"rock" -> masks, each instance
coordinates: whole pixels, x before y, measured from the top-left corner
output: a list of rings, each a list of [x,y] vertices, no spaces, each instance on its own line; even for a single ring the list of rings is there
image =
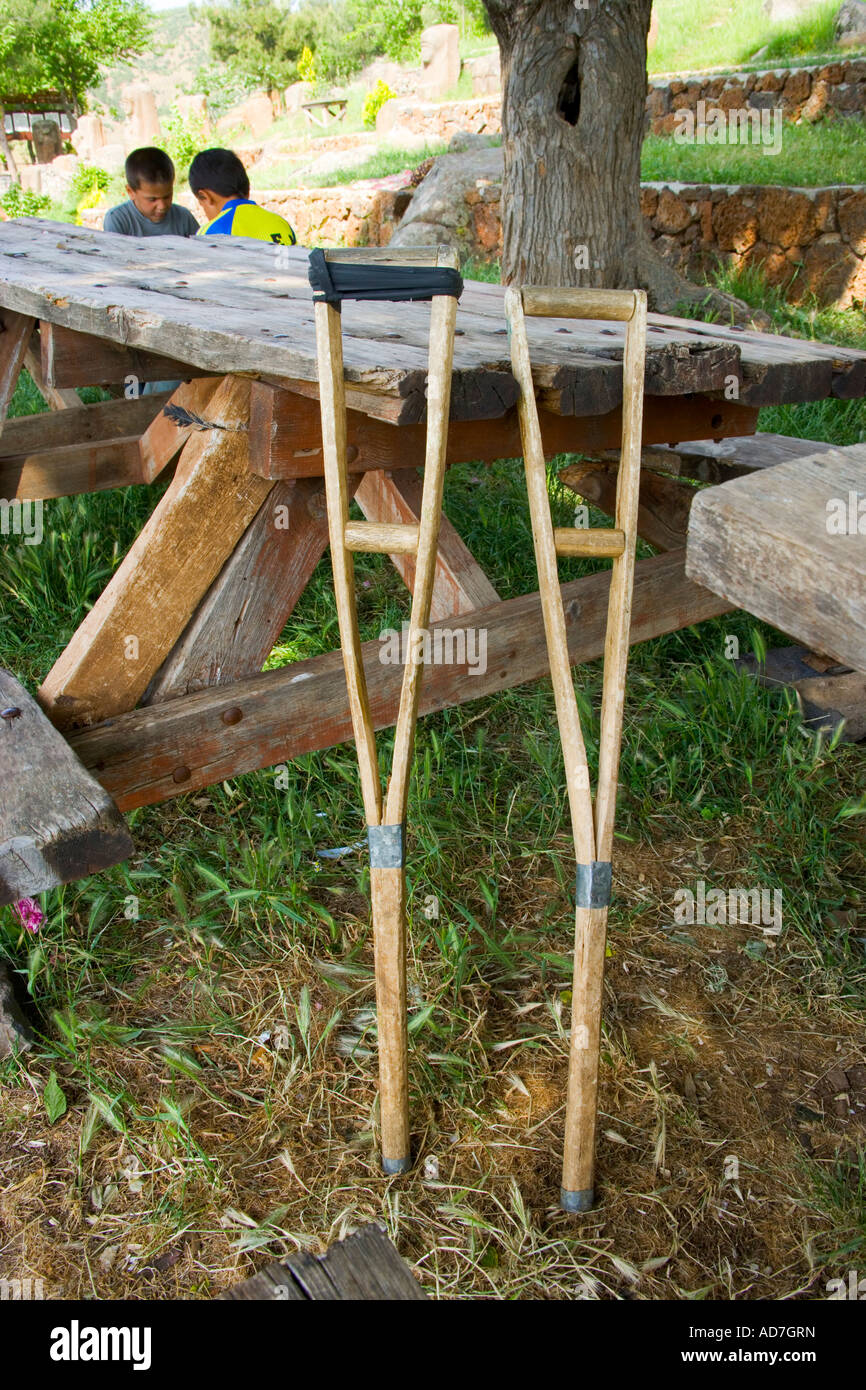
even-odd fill
[[[60,128],[57,122],[50,119],[34,119],[31,124],[33,148],[37,163],[46,164],[62,153],[62,138]]]
[[[756,266],[760,268],[767,283],[774,287],[786,287],[796,275],[796,269],[786,254],[775,250],[763,242],[757,242],[744,257],[744,263],[749,266]]]
[[[640,194],[640,206],[642,215],[647,219],[653,218],[657,210],[659,201],[659,193],[655,188],[642,187]]]
[[[217,123],[216,129],[219,134],[229,136],[236,130],[242,130],[256,138],[260,137],[273,123],[278,113],[274,108],[273,95],[261,90],[230,109]]]
[[[811,92],[812,82],[811,75],[805,70],[793,71],[786,81],[782,92],[783,100],[793,106],[799,106],[808,100]]]
[[[806,250],[802,269],[798,274],[789,292],[789,296],[795,303],[814,296],[822,305],[837,303],[840,308],[849,307],[855,296],[855,279],[862,266],[861,261],[845,246],[828,238],[822,238]]]
[[[35,1040],[32,1030],[15,996],[11,974],[6,964],[0,961],[0,1058],[8,1057],[15,1051],[27,1051]]]
[[[500,53],[498,46],[494,49],[469,60],[463,65],[471,74],[473,85],[473,95],[489,95],[498,93],[501,87]]]
[[[754,200],[743,194],[733,194],[724,201],[715,205],[713,215],[713,231],[720,250],[736,252],[741,254],[750,249],[758,239],[757,222],[757,211],[754,204]]]
[[[79,117],[75,128],[71,135],[71,142],[76,153],[84,163],[89,164],[98,163],[98,156],[106,142],[102,118],[98,114],[88,113]]]
[[[815,235],[817,218],[814,203],[807,195],[780,187],[769,187],[758,197],[758,228],[760,240],[784,249],[809,243]]]
[[[866,255],[866,192],[856,192],[840,201],[838,211],[838,225],[843,238],[860,257]]]
[[[202,132],[205,137],[209,137],[211,133],[211,126],[207,98],[204,94],[177,95],[174,103],[180,115],[184,121],[194,123]]]
[[[656,230],[666,234],[675,234],[684,230],[693,219],[687,204],[669,189],[665,188],[660,192],[658,205],[654,223]]]
[[[860,0],[844,0],[837,16],[836,25],[836,36],[837,42],[845,46],[855,46],[866,43],[866,5]]]
[[[649,90],[646,110],[651,119],[659,118],[667,114],[670,108],[670,98],[669,89],[664,85],[652,85]]]
[[[764,0],[764,9],[772,23],[780,23],[799,20],[803,15],[816,8],[816,0]]]
[[[807,102],[801,108],[801,118],[811,123],[821,119],[829,105],[829,99],[832,88],[825,80],[815,79],[811,94]]]
[[[843,84],[830,86],[829,91],[830,104],[835,110],[848,114],[862,111],[864,106],[862,89],[859,84]]]
[[[659,33],[659,22],[658,15],[653,5],[648,33],[647,42],[647,46],[648,52],[652,52],[655,48],[657,44]]]
[[[503,175],[503,151],[497,148],[476,151],[468,154],[448,154],[441,156],[416,192],[406,213],[389,244],[396,246],[412,246],[443,242],[468,255],[477,229],[488,244],[492,239],[492,211],[476,211],[482,204],[492,209],[493,205],[485,202],[484,193],[494,188],[497,198]],[[477,193],[480,197],[471,205],[466,198]]]
[[[419,95],[429,100],[437,98],[457,85],[460,75],[459,26],[451,24],[438,24],[425,29],[421,35],[421,75],[415,87]]]
[[[461,131],[452,136],[447,149],[449,153],[465,153],[475,150],[493,147],[499,141],[497,136]]]
[[[292,84],[285,89],[284,95],[286,115],[290,115],[297,112],[304,102],[312,100],[314,88],[313,84],[298,81]]]
[[[722,93],[718,100],[719,107],[726,112],[735,109],[740,110],[746,106],[746,91],[741,82],[732,82]]]
[[[143,83],[132,83],[123,88],[121,94],[122,105],[126,116],[124,135],[127,150],[161,144],[162,134],[154,92]]]

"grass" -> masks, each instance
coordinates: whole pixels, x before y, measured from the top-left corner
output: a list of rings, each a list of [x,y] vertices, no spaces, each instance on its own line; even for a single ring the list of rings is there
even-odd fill
[[[289,187],[304,187],[333,186],[354,183],[362,180],[383,178],[415,167],[426,159],[447,153],[447,142],[438,141],[410,150],[385,147],[373,154],[361,164],[352,167],[332,169],[325,174],[306,173],[296,160],[254,167],[251,181],[253,188],[272,188],[282,186],[279,180],[286,179]]]
[[[42,896],[47,919],[38,937],[23,938],[9,909],[0,910],[0,948],[29,992],[41,1037],[30,1055],[0,1065],[1,1274],[43,1277],[47,1296],[205,1298],[288,1250],[320,1247],[357,1223],[380,1217],[429,1292],[448,1298],[818,1299],[864,1245],[864,1089],[851,1088],[851,1116],[835,1112],[834,1068],[862,1064],[866,970],[864,749],[807,738],[789,701],[738,677],[724,653],[732,635],[744,650],[785,640],[741,613],[636,646],[632,654],[621,774],[601,1068],[599,1162],[601,1208],[577,1225],[557,1211],[570,989],[572,848],[551,693],[547,680],[432,715],[420,721],[409,808],[411,1087],[416,1168],[407,1179],[386,1180],[378,1173],[372,956],[365,856],[350,847],[337,861],[320,851],[358,842],[363,822],[353,748],[344,745],[130,814],[136,854],[113,870]],[[34,688],[102,589],[160,496],[160,485],[47,502],[43,545],[0,547],[0,660]],[[521,462],[451,468],[444,507],[504,599],[536,588]],[[676,926],[674,892],[701,879],[712,885],[782,888],[785,930],[777,940],[748,927]],[[337,636],[328,558],[323,559],[267,664],[332,650]],[[406,592],[386,558],[357,556],[362,634],[369,639],[407,614]],[[851,443],[866,431],[865,403],[833,401],[762,414],[763,428],[824,429]],[[764,294],[782,328],[864,338],[866,319],[788,312]],[[577,673],[594,769],[601,674],[597,661]],[[563,457],[550,467],[555,522],[568,525],[576,500],[557,480]],[[29,414],[39,401],[25,377],[12,410]],[[46,1088],[53,1074],[67,1108],[46,1112]],[[589,571],[588,562],[567,561],[563,578]],[[756,280],[738,288],[762,296]]]
[[[659,18],[659,42],[649,56],[650,73],[676,73],[714,68],[720,69],[792,64],[838,53],[834,40],[838,0],[826,0],[799,20],[772,26],[763,7],[763,0],[701,0],[698,17],[694,0],[655,0],[654,8]]]
[[[764,151],[773,147],[748,144],[713,146],[679,143],[672,137],[648,134],[642,149],[641,169],[644,180],[797,186],[802,187],[863,183],[866,164],[866,124],[858,118],[825,121],[812,125],[783,124],[780,153],[769,155]]]

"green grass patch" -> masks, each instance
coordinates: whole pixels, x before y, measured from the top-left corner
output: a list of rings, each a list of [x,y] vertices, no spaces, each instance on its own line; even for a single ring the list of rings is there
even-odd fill
[[[837,0],[828,0],[798,20],[771,25],[761,0],[737,0],[736,5],[724,0],[702,0],[699,16],[693,0],[655,0],[654,8],[659,18],[659,38],[654,50],[649,56],[650,73],[676,73],[710,68],[771,66],[783,63],[807,62],[834,53],[835,18],[839,8]]]
[[[746,144],[715,146],[679,143],[674,138],[650,134],[643,143],[641,171],[643,180],[735,184],[782,185],[803,187],[863,183],[866,172],[866,123],[854,117],[849,119],[826,120],[813,125],[784,123],[779,154],[768,154],[771,145]]]

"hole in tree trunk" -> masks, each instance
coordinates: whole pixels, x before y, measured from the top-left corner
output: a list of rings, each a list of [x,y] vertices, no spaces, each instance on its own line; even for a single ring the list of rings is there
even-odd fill
[[[578,69],[578,60],[576,56],[562,83],[557,101],[557,112],[569,125],[576,126],[580,110],[580,85]]]

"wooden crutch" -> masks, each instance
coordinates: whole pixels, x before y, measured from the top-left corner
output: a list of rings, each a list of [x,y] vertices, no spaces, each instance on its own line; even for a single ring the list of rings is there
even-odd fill
[[[594,1201],[594,1160],[599,1052],[607,917],[611,892],[611,859],[629,641],[640,480],[647,304],[644,291],[576,290],[526,287],[507,289],[505,301],[513,370],[521,391],[518,407],[542,611],[564,761],[577,863],[575,944],[568,1090],[561,1204],[569,1212],[589,1211]],[[551,517],[543,442],[532,377],[525,316],[615,320],[627,324],[623,366],[622,451],[617,485],[615,529],[554,528]],[[569,660],[565,619],[557,570],[557,556],[605,557],[613,559],[605,646],[597,797],[593,806],[587,759]]]
[[[462,288],[456,254],[444,246],[400,252],[362,250],[311,252],[310,278],[316,292],[314,299],[327,512],[339,629],[368,830],[377,1006],[383,1170],[389,1174],[405,1172],[411,1166],[409,1130],[405,896],[405,827],[410,767],[423,666],[423,641],[429,618],[436,563],[444,481],[457,301]],[[347,432],[340,303],[343,298],[432,299],[428,362],[426,455],[419,525],[349,521],[346,442]],[[383,796],[362,660],[355,593],[353,553],[414,554],[416,562],[408,641],[396,726],[391,775]]]

